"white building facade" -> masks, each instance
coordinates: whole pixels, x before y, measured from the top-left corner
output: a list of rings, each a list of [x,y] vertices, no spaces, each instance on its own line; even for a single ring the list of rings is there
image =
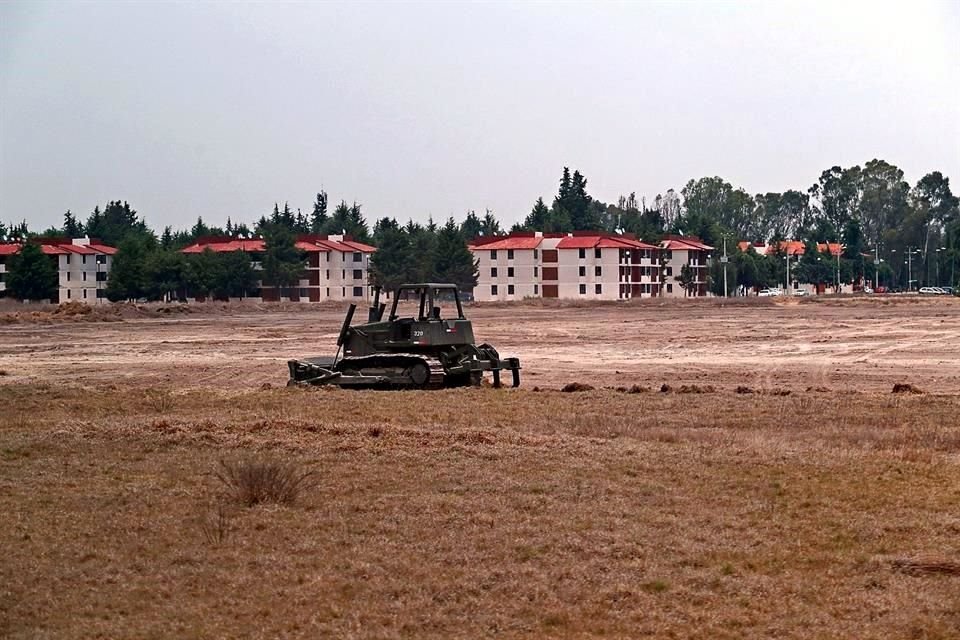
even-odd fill
[[[479,275],[474,297],[478,301],[507,301],[528,298],[548,298],[618,300],[659,295],[659,282],[657,276],[658,247],[643,243],[629,236],[595,233],[565,234],[518,233],[505,237],[475,240],[469,247],[478,261]]]

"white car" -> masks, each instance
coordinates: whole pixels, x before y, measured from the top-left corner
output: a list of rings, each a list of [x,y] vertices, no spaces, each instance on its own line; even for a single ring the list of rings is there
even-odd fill
[[[780,296],[782,292],[778,289],[764,289],[758,292],[758,297],[767,297]]]
[[[807,290],[803,289],[797,289],[793,291],[793,296],[797,296],[801,297],[809,295]]]
[[[946,295],[945,291],[937,287],[923,287],[919,289],[919,294],[924,295]]]

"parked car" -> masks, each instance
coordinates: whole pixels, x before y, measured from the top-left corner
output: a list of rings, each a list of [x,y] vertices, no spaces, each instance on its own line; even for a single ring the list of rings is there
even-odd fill
[[[807,290],[803,289],[798,289],[794,290],[792,295],[795,296],[801,297],[809,295]]]
[[[919,291],[920,295],[946,295],[946,292],[944,290],[937,287],[921,287]]]
[[[758,292],[758,297],[767,297],[780,296],[782,292],[778,289],[764,289]]]

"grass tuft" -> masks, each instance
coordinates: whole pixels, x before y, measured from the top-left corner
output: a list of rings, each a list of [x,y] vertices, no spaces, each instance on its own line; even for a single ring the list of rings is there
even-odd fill
[[[296,501],[302,490],[308,488],[315,474],[312,470],[304,470],[297,463],[280,461],[272,459],[244,459],[235,461],[221,460],[216,476],[235,500],[248,507],[263,503],[271,503],[289,505]]]

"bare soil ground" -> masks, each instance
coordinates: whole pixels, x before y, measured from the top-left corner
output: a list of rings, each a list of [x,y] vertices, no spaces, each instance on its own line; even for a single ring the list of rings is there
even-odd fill
[[[283,388],[288,357],[327,353],[343,316],[341,307],[275,310],[220,305],[180,312],[154,307],[111,310],[111,318],[17,309],[0,320],[0,637],[163,637],[781,637],[942,638],[960,636],[960,323],[955,300],[877,300],[678,302],[598,306],[527,304],[470,308],[478,339],[523,360],[522,390],[467,389],[435,392],[353,392]],[[240,505],[216,477],[219,460],[283,459],[315,474],[293,504]],[[557,391],[568,382],[590,383],[598,389],[577,394]],[[891,394],[895,383],[909,383],[927,393]],[[613,389],[634,385],[653,391],[627,394]]]

